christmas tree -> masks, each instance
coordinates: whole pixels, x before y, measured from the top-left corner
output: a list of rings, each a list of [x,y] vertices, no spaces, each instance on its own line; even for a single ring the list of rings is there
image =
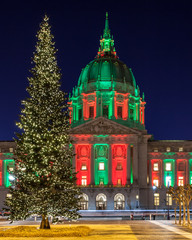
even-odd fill
[[[49,19],[46,15],[40,25],[40,29],[37,34],[37,40],[36,49],[33,59],[33,66],[29,80],[29,87],[26,89],[30,96],[22,102],[23,107],[21,111],[20,120],[16,125],[21,129],[21,133],[17,135],[16,143],[17,143],[15,162],[15,168],[12,174],[16,177],[12,182],[10,190],[12,197],[6,199],[6,204],[10,209],[11,215],[10,220],[18,220],[25,219],[33,214],[42,215],[42,220],[40,228],[50,228],[48,218],[51,215],[56,222],[59,215],[69,219],[76,219],[79,217],[78,212],[78,202],[79,190],[75,185],[76,177],[72,167],[73,149],[70,138],[69,133],[70,126],[69,121],[69,116],[67,108],[67,98],[65,93],[60,90],[61,84],[60,82],[61,76],[60,70],[57,65],[55,44],[53,40],[49,23]]]

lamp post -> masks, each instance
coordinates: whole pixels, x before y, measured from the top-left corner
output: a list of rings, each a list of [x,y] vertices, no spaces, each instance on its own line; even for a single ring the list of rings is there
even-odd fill
[[[169,209],[169,192],[168,194],[168,211],[167,220],[170,220]],[[168,182],[168,190],[169,188],[169,180]]]

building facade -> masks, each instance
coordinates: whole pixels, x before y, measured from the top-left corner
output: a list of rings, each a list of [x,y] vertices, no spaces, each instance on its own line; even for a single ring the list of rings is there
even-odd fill
[[[79,204],[85,216],[87,210],[98,210],[96,212],[108,210],[117,210],[111,212],[118,215],[118,210],[125,210],[144,209],[166,209],[168,204],[172,207],[172,198],[166,194],[168,186],[180,186],[187,183],[192,184],[192,141],[175,140],[153,141],[145,128],[145,103],[144,94],[141,95],[138,85],[136,83],[132,70],[125,65],[118,57],[114,45],[114,41],[109,28],[108,17],[106,14],[105,29],[101,38],[99,50],[95,59],[88,64],[82,71],[79,78],[78,85],[73,88],[72,93],[69,98],[69,104],[71,120],[71,135],[74,145],[75,156],[73,160],[73,165],[77,174],[77,184],[82,188],[82,194]],[[10,174],[9,170],[14,167],[13,155],[15,147],[15,142],[0,142],[0,208],[3,208],[3,202],[8,192]]]

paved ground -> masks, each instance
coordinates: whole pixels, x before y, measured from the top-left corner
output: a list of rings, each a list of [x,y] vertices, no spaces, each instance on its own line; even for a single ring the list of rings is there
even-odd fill
[[[78,222],[78,225],[84,225],[88,226],[93,230],[90,236],[82,238],[85,240],[114,240],[170,240],[192,239],[192,229],[185,228],[174,224],[174,221],[145,221],[147,220],[139,221],[125,221],[120,220],[118,221],[82,221]],[[70,240],[83,239],[81,238],[71,238],[52,238],[52,240]],[[40,238],[27,238],[33,240],[40,240]],[[9,224],[1,222],[0,225],[4,226]],[[68,226],[72,224],[66,223],[65,225]],[[14,240],[12,239],[6,238],[6,240]],[[18,240],[23,240],[23,238],[18,238]],[[46,238],[46,240],[51,240],[51,238]],[[21,225],[26,222],[20,222]],[[14,224],[18,226],[18,223]],[[39,224],[39,222],[35,224]],[[13,239],[16,240],[16,238]]]

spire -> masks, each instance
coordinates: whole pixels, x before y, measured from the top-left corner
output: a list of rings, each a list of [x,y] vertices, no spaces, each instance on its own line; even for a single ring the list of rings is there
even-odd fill
[[[117,58],[115,49],[114,45],[114,41],[112,36],[111,35],[109,27],[108,12],[106,12],[105,27],[103,34],[103,36],[101,38],[100,43],[100,47],[97,55],[98,59],[99,57],[110,56]]]
[[[103,37],[106,37],[104,38],[109,37],[110,37],[110,33],[109,24],[108,16],[108,12],[106,12],[106,14],[105,27]]]

